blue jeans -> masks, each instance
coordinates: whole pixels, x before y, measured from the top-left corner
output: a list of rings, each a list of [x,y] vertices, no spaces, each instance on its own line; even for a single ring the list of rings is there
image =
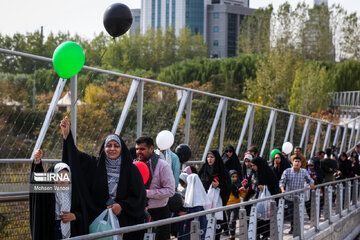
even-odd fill
[[[190,240],[190,233],[191,221],[195,220],[194,219],[190,219],[180,223],[180,226],[178,236],[178,240]],[[201,239],[203,239],[205,238],[207,223],[206,215],[205,215],[198,217],[200,224],[200,229],[204,231],[202,235],[201,234]],[[196,212],[202,211],[205,209],[201,206],[195,206],[197,207],[190,208],[186,208],[186,211],[188,214]]]
[[[285,205],[287,205],[286,213],[287,213],[285,217],[285,220],[290,221],[291,225],[291,229],[293,229],[293,212],[294,206],[292,201],[286,200],[285,201]]]

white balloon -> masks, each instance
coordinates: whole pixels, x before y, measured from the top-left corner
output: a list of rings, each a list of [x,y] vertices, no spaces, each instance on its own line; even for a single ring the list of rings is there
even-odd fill
[[[292,143],[288,142],[285,142],[282,146],[282,151],[286,154],[290,154],[292,152],[293,148],[293,147]]]
[[[158,147],[160,150],[164,150],[168,149],[173,145],[174,141],[174,136],[171,132],[167,130],[162,130],[164,131],[159,132],[156,138],[156,143]]]

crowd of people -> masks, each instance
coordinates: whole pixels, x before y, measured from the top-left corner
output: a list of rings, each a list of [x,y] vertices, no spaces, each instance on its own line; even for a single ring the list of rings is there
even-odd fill
[[[118,220],[120,227],[135,225],[150,221],[154,221],[201,211],[212,208],[240,203],[258,198],[265,191],[272,195],[303,188],[308,184],[312,190],[316,184],[360,176],[359,156],[360,144],[349,156],[345,153],[336,154],[331,148],[319,152],[309,160],[305,158],[300,147],[295,147],[294,154],[290,157],[279,150],[270,163],[259,155],[259,149],[252,145],[242,157],[238,157],[233,146],[228,146],[222,154],[215,150],[209,151],[204,164],[199,168],[188,166],[181,171],[181,165],[178,156],[168,149],[156,149],[152,138],[143,136],[136,139],[133,154],[128,148],[120,136],[113,134],[106,137],[97,156],[92,156],[77,149],[71,132],[69,120],[65,116],[60,125],[64,141],[63,148],[62,162],[53,165],[47,172],[71,172],[71,191],[46,194],[42,193],[30,193],[30,225],[33,239],[62,239],[89,233],[89,225],[105,210],[110,208]],[[239,208],[215,213],[216,223],[216,239],[220,239],[221,233],[231,239],[235,239],[236,221],[239,217]],[[172,235],[182,240],[190,239],[190,220],[174,224],[155,228],[156,240],[170,239]],[[257,224],[257,234],[259,239],[268,239],[270,234],[269,219],[259,218]],[[35,152],[31,170],[32,173],[44,172],[41,159],[43,154],[40,149]],[[293,196],[288,194],[285,198],[287,209],[286,219],[292,224],[289,233],[292,233]],[[140,161],[148,166],[149,176],[146,182],[134,162]],[[144,232],[138,231],[124,234],[123,238],[132,240],[143,239]],[[206,233],[207,217],[202,215],[199,219],[203,240]],[[305,209],[309,212],[310,206],[308,198]],[[249,217],[251,206],[247,205],[246,210]]]

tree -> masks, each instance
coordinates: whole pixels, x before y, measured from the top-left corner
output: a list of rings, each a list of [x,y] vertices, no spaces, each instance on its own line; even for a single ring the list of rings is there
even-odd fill
[[[297,66],[295,78],[292,89],[290,99],[289,107],[290,111],[308,115],[313,112],[317,112],[321,109],[327,109],[329,101],[329,97],[328,93],[333,91],[333,85],[329,77],[325,66],[322,66],[318,63],[312,62],[308,62]]]
[[[239,53],[244,53],[249,54],[253,53],[258,54],[265,53],[270,51],[270,37],[271,21],[271,17],[273,10],[272,4],[265,8],[260,8],[255,11],[251,17],[245,16],[242,20],[240,24],[238,47]]]

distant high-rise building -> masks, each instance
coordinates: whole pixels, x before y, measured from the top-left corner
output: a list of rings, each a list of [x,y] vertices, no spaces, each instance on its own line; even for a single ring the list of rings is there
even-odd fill
[[[313,8],[309,10],[309,18],[306,22],[306,25],[304,31],[304,40],[303,38],[304,46],[304,56],[310,59],[319,60],[335,60],[335,50],[334,45],[332,40],[333,36],[330,26],[330,12],[327,4],[327,0],[316,0]]]
[[[328,6],[328,0],[314,0],[314,4],[316,5],[320,5],[323,4],[327,6]]]
[[[255,9],[249,9],[249,0],[142,0],[141,4],[140,23],[140,30],[141,34],[145,34],[148,29],[161,29],[164,31],[169,27],[174,27],[175,33],[178,37],[180,29],[187,27],[191,30],[192,34],[199,34],[203,35],[204,39],[208,44],[210,52],[210,57],[226,57],[235,56],[236,53],[239,27],[242,20],[246,16],[252,15]]]
[[[132,35],[136,33],[139,33],[140,31],[140,16],[141,10],[139,9],[131,9],[132,17],[133,15],[133,20],[130,30],[130,34]]]

